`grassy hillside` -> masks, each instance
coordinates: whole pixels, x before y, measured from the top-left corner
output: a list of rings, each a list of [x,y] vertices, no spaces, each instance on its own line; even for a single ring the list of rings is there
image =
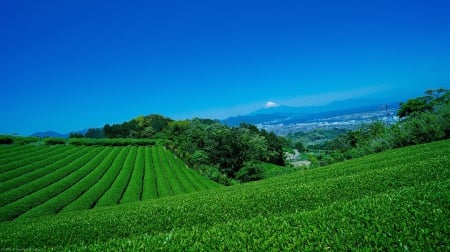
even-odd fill
[[[269,178],[287,174],[300,170],[300,168],[296,168],[287,166],[281,166],[269,163],[261,162],[259,163],[263,170],[263,177],[265,178]]]
[[[194,251],[205,250],[341,250],[371,248],[383,250],[411,250],[448,251],[450,247],[450,193],[450,140],[389,151],[324,167],[295,173],[248,184],[133,203],[49,216],[0,223],[0,248],[51,248],[81,250],[190,250]]]
[[[163,197],[182,193],[199,191],[219,187],[219,185],[202,177],[195,172],[187,168],[184,163],[160,146],[96,147],[52,146],[13,146],[0,147],[0,221],[78,210]]]

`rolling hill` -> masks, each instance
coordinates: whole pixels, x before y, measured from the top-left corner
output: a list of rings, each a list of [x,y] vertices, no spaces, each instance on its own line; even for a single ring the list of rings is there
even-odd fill
[[[44,138],[49,137],[64,138],[68,138],[70,134],[71,133],[60,133],[53,131],[49,130],[49,131],[40,132],[36,132],[30,135],[30,136],[35,137],[39,137]],[[85,130],[81,130],[74,132],[73,133],[83,134],[82,135],[86,134],[87,130],[88,129],[83,129]]]
[[[117,250],[181,251],[290,250],[407,250],[448,251],[450,244],[450,227],[448,223],[450,216],[450,140],[397,149],[323,167],[236,186],[177,195],[138,202],[93,208],[89,210],[73,211],[35,218],[21,218],[0,223],[0,249],[43,249],[96,251]]]

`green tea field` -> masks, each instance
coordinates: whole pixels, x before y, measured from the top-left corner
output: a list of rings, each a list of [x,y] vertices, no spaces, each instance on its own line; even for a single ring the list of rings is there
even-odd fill
[[[215,187],[204,180],[204,184],[188,182],[199,178],[192,175],[190,180],[182,181],[185,177],[175,172],[159,171],[155,168],[156,180],[167,183],[164,187],[157,183],[157,193],[174,196],[160,197],[146,186],[147,169],[130,170],[118,168],[115,175],[106,175],[110,168],[101,177],[116,181],[127,171],[121,189],[111,193],[117,182],[110,182],[101,190],[93,182],[85,184],[80,182],[98,170],[113,154],[117,158],[108,162],[120,164],[108,165],[122,167],[122,163],[133,163],[133,167],[140,167],[141,151],[145,153],[151,149],[126,148],[109,151],[101,148],[88,148],[82,149],[54,147],[43,150],[33,147],[19,147],[10,150],[2,149],[1,156],[2,219],[20,218],[0,223],[0,250],[40,249],[45,250],[96,251],[331,251],[359,250],[380,251],[450,251],[450,140],[443,141],[397,149],[319,168],[293,173],[246,184],[182,194],[177,192],[193,191]],[[44,174],[59,174],[58,170],[71,170],[72,164],[68,159],[85,164],[79,169],[55,176],[46,183],[46,175],[31,175],[40,171],[35,166],[50,170],[59,163],[67,163],[64,167]],[[165,150],[154,148],[146,158],[152,158],[153,162],[142,162],[156,166],[161,162],[176,163],[177,159],[161,154]],[[61,153],[56,158],[44,166],[36,157],[45,153]],[[75,207],[92,190],[100,190],[89,204]],[[7,183],[12,179],[18,179],[22,176],[13,176],[15,169],[29,170],[19,184]],[[69,196],[74,190],[72,184],[82,187],[75,196]],[[59,214],[28,218],[21,218],[39,215],[44,212]],[[40,197],[40,191],[53,194],[45,199]],[[136,190],[131,187],[132,181],[141,181]],[[22,196],[11,197],[13,191],[23,192]],[[116,204],[128,201],[128,194],[135,201],[127,204]],[[53,202],[61,202],[71,197],[70,202],[58,205]],[[134,172],[144,170],[144,178]],[[46,190],[51,187],[58,188],[61,184],[62,189]],[[26,186],[41,189],[25,190]],[[44,153],[32,155],[24,153],[40,152]],[[22,161],[13,155],[22,155]],[[153,196],[143,196],[152,191]],[[76,176],[78,170],[84,176]],[[79,211],[68,210],[91,208]],[[18,215],[13,209],[21,210]]]
[[[46,146],[1,146],[0,153],[0,221],[86,209],[163,197],[177,194],[204,190],[219,187],[219,185],[202,177],[197,173],[191,170],[180,160],[160,146],[97,147]]]

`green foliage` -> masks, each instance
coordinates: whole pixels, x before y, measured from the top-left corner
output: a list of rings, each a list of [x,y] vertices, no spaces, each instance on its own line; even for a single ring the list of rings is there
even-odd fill
[[[14,138],[14,142],[15,144],[24,145],[34,143],[38,143],[41,139],[38,137],[25,137],[15,136]]]
[[[41,139],[38,137],[26,137],[11,135],[0,135],[0,145],[5,144],[13,144],[22,145],[34,143],[38,143]]]
[[[259,164],[263,169],[263,178],[270,178],[283,175],[289,174],[300,170],[303,169],[303,168],[291,166],[279,166],[274,164],[263,162],[259,162]]]
[[[333,129],[323,129],[317,128],[319,129],[314,129],[313,131],[305,132],[302,131],[288,134],[287,138],[291,140],[294,144],[301,142],[305,147],[317,145],[324,143],[324,142],[332,140],[339,136],[349,132],[349,130],[345,129],[331,128]]]
[[[414,144],[425,143],[438,140],[445,139],[446,137],[446,133],[445,124],[444,120],[448,120],[443,117],[442,115],[430,112],[426,112],[417,115],[399,123],[399,124],[393,126],[392,129],[394,133],[392,136],[393,147],[401,147]]]
[[[449,139],[450,137],[450,107],[448,104],[447,106],[443,106],[439,108],[438,108],[437,112],[439,116],[439,120],[443,131],[445,136],[444,139]]]
[[[432,106],[428,95],[427,97],[421,97],[413,99],[408,100],[406,103],[402,103],[398,111],[397,115],[400,117],[405,117],[414,114],[426,112],[432,110]]]
[[[450,99],[450,91],[443,88],[433,90],[428,90],[425,92],[426,96],[419,97],[412,99],[408,100],[406,103],[402,103],[397,113],[398,117],[406,117],[412,115],[414,116],[422,113],[427,112],[433,111],[437,107],[443,105],[449,105]]]
[[[49,137],[51,138],[44,138],[43,142],[44,142],[45,145],[51,145],[66,144],[66,139],[62,138],[55,138]]]
[[[106,124],[103,129],[104,136],[107,138],[146,138],[153,137],[157,134],[163,131],[169,124],[172,120],[161,115],[152,114],[154,115],[140,116],[134,119],[124,123],[120,124],[114,124],[112,125]]]
[[[245,163],[243,168],[240,169],[236,175],[236,179],[242,182],[247,182],[259,180],[263,178],[264,178],[264,169],[259,162],[250,161]]]
[[[158,143],[158,140],[152,139],[133,139],[125,138],[103,139],[81,138],[71,138],[68,140],[68,144],[76,146],[147,146],[154,145]]]
[[[307,150],[303,143],[300,141],[296,142],[293,146],[293,148],[298,150],[299,152],[303,152]]]
[[[216,121],[196,118],[190,121],[174,122],[170,123],[165,134],[170,140],[167,146],[192,167],[198,170],[202,170],[208,177],[212,178],[216,181],[223,181],[225,185],[230,183],[227,178],[233,179],[246,162],[256,160],[284,165],[283,152],[283,147],[286,143],[279,137],[272,133],[260,130],[253,125],[243,123],[238,127],[230,128]],[[224,177],[213,173],[218,170]]]
[[[230,186],[236,184],[234,180],[230,178],[225,174],[221,172],[219,168],[215,166],[204,165],[200,165],[197,169],[200,173],[201,174],[207,178],[225,186]]]
[[[137,122],[133,120],[130,120],[132,121],[121,123],[123,124],[114,124],[112,125],[106,124],[103,129],[105,137],[108,138],[131,138],[133,137],[133,133],[136,131],[137,127]]]
[[[91,128],[89,129],[88,129],[84,136],[84,137],[88,138],[92,138],[97,139],[106,137],[104,135],[103,128]]]
[[[191,164],[192,163],[197,165],[206,165],[210,164],[210,161],[209,156],[207,152],[203,150],[195,150],[193,154],[188,157]]]
[[[0,144],[12,144],[14,140],[12,136],[4,135],[0,135]]]
[[[69,138],[83,138],[84,136],[80,133],[72,132],[71,134],[70,132]]]
[[[187,194],[136,203],[63,214],[35,219],[21,219],[11,222],[0,223],[0,247],[13,249],[20,248],[51,250],[89,250],[104,251],[163,250],[186,251],[283,250],[291,251],[318,250],[415,250],[446,251],[450,245],[448,222],[450,215],[448,210],[450,182],[449,140],[384,152],[362,158],[247,184],[207,191],[200,193]]]
[[[307,155],[308,159],[311,163],[312,168],[313,167],[317,167],[319,164],[319,160],[317,156],[318,155],[316,155],[312,153],[308,153]]]

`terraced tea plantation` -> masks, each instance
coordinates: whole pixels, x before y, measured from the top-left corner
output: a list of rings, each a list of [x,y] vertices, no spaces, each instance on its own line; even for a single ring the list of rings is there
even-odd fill
[[[0,250],[28,249],[86,251],[300,251],[345,251],[352,250],[375,251],[450,251],[450,140],[393,150],[320,168],[293,173],[252,183],[160,198],[81,211],[68,211],[64,213],[36,218],[21,218],[0,223]]]
[[[0,221],[86,209],[163,197],[171,195],[204,190],[219,187],[219,185],[202,177],[197,173],[191,170],[180,160],[160,146],[95,147],[49,146],[28,146],[0,146]]]

